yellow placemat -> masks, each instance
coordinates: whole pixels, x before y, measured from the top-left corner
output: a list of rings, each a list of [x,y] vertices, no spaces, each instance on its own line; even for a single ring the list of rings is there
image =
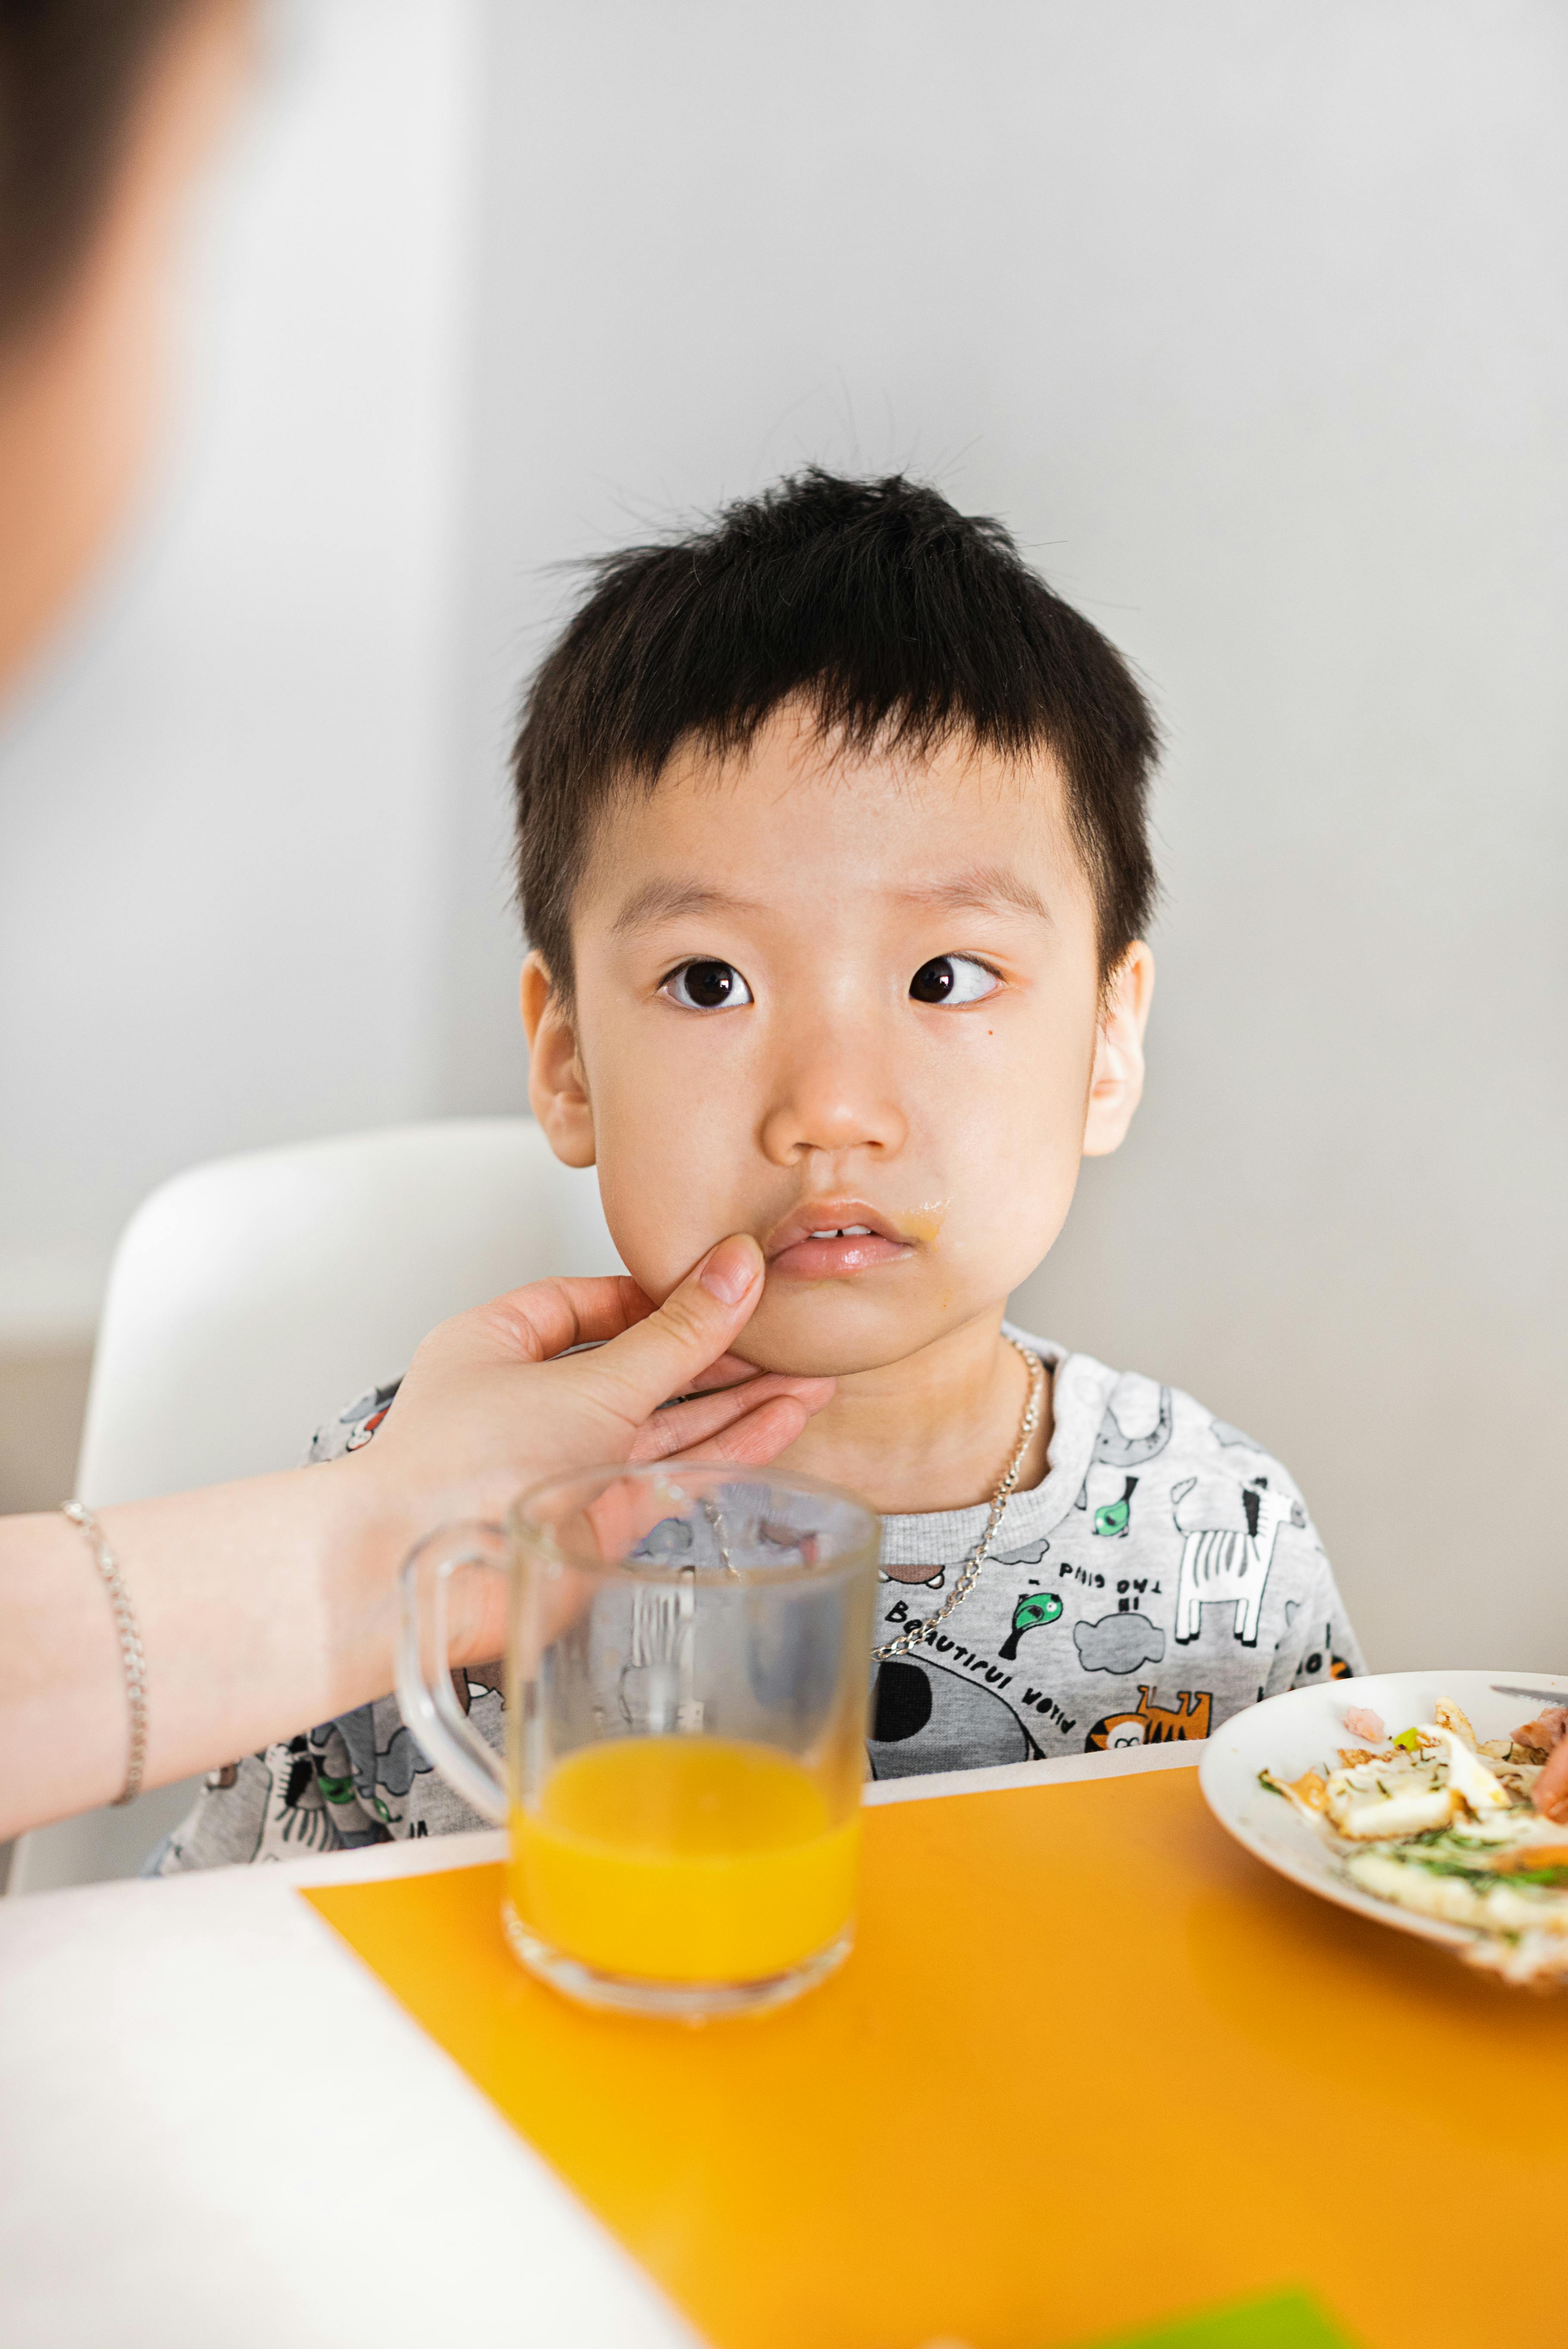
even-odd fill
[[[593,2016],[535,1984],[509,1955],[498,1922],[500,1869],[478,1868],[304,1895],[721,2349],[905,2349],[945,2334],[986,2349],[1058,2349],[1298,2288],[1368,2349],[1464,2349],[1562,2334],[1568,2173],[1568,2002],[1505,1990],[1432,1947],[1339,1911],[1274,1877],[1230,1842],[1204,1809],[1193,1771],[1171,1772],[870,1808],[858,1951],[836,1981],[776,2016],[696,2030]]]

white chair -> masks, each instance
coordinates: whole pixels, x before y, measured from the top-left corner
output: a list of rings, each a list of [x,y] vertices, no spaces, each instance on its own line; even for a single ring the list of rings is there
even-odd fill
[[[556,1272],[599,1273],[622,1269],[603,1219],[594,1175],[562,1168],[531,1120],[493,1117],[435,1122],[248,1154],[204,1164],[169,1181],[137,1210],[119,1244],[98,1329],[77,1489],[89,1506],[128,1500],[295,1464],[315,1429],[355,1396],[400,1372],[423,1334],[439,1319],[506,1289]],[[19,1841],[10,1871],[12,1893],[132,1874],[191,1799],[189,1784],[36,1832]]]

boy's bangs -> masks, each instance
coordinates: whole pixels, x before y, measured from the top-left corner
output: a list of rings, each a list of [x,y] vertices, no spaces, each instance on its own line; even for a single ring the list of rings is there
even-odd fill
[[[723,513],[709,529],[676,540],[629,548],[589,565],[590,591],[537,675],[515,746],[520,892],[528,935],[561,984],[570,986],[570,909],[593,831],[616,790],[634,781],[654,789],[680,747],[694,742],[720,758],[744,753],[779,709],[799,704],[821,739],[851,753],[927,757],[956,738],[1017,762],[1047,751],[1062,770],[1072,830],[1095,892],[1102,971],[1111,968],[1147,924],[1156,886],[1146,838],[1146,789],[1159,743],[1150,711],[1119,652],[1026,565],[1000,522],[961,515],[934,489],[902,479],[852,481],[814,469]]]

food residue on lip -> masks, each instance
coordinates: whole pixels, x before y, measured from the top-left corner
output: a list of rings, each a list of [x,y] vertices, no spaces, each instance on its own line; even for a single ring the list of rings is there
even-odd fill
[[[948,1201],[943,1199],[929,1202],[915,1209],[905,1212],[892,1218],[900,1238],[911,1242],[935,1243],[944,1220]]]

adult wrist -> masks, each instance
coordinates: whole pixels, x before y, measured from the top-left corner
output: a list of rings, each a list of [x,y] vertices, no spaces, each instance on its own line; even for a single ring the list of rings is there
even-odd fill
[[[438,1483],[409,1477],[404,1464],[388,1453],[378,1462],[375,1440],[356,1453],[304,1472],[314,1480],[331,1473],[338,1477],[343,1495],[336,1516],[349,1536],[341,1547],[353,1557],[352,1592],[343,1627],[348,1634],[344,1662],[357,1689],[369,1672],[380,1695],[392,1687],[398,1609],[397,1578],[411,1551],[438,1526],[481,1514],[477,1496],[444,1478]],[[495,1632],[496,1610],[487,1578],[460,1574],[454,1578],[449,1595],[449,1649],[453,1666],[492,1661],[499,1651]]]

